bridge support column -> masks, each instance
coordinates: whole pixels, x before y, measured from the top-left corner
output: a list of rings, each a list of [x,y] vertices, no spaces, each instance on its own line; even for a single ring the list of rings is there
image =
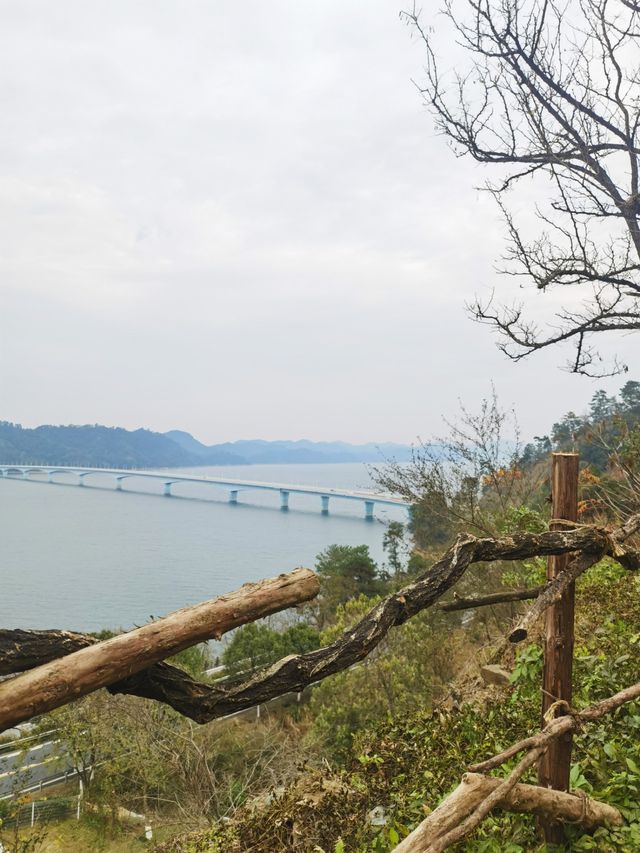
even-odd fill
[[[78,486],[84,486],[84,474],[80,473],[78,475]]]
[[[53,472],[49,471],[48,473],[47,471],[47,479],[48,483],[53,483]]]
[[[237,504],[238,502],[238,490],[230,490],[229,493],[229,503],[232,504]]]
[[[321,512],[324,516],[329,514],[329,495],[321,495]]]
[[[165,482],[164,485],[164,490],[163,492],[164,496],[171,496],[171,487],[172,483],[170,482]]]
[[[122,491],[122,480],[125,478],[120,476],[121,477],[116,477],[116,484],[115,489],[121,491]]]
[[[22,479],[26,479],[25,480],[29,478],[29,471],[25,469],[25,470],[22,471]]]
[[[365,519],[371,522],[374,518],[374,508],[375,502],[372,500],[365,500]]]
[[[280,490],[281,503],[280,507],[282,511],[287,511],[289,508],[289,491],[285,490]]]

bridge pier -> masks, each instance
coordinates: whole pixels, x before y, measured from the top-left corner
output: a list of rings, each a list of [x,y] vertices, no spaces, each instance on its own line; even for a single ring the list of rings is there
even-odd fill
[[[321,495],[321,512],[324,516],[329,514],[329,495]]]
[[[287,511],[289,508],[289,491],[280,489],[280,496],[281,500],[280,509],[283,511]]]
[[[372,500],[365,500],[364,505],[365,503],[365,518],[368,522],[374,520],[374,508],[375,502]]]
[[[84,486],[84,480],[85,474],[81,473],[78,473],[78,486]]]
[[[234,489],[229,491],[229,503],[232,504],[237,504],[238,502],[238,490]]]
[[[22,479],[26,479],[25,480],[29,479],[29,472],[27,469],[23,469],[22,472]]]
[[[164,488],[163,495],[166,496],[171,496],[171,488],[172,482],[165,482],[164,484]]]

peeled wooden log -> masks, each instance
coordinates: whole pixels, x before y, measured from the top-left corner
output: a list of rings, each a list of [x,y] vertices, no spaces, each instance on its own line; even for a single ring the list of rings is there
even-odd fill
[[[430,853],[442,853],[454,844],[476,829],[494,808],[498,807],[503,800],[515,787],[524,773],[538,761],[544,750],[541,747],[526,754],[506,778],[497,780],[498,784],[468,815],[461,820],[457,819],[451,828],[442,831],[437,838],[430,839],[427,849]]]
[[[577,823],[587,829],[605,824],[622,825],[623,817],[616,808],[587,797],[517,782],[498,802],[495,807],[509,811],[539,814],[553,820]],[[476,810],[505,780],[485,776],[475,773],[465,773],[458,788],[406,838],[395,849],[393,853],[431,853],[437,841],[459,826],[461,821]]]
[[[218,639],[231,629],[311,599],[319,592],[318,577],[308,569],[298,569],[293,572],[253,584],[246,584],[237,591],[175,612],[140,628],[79,650],[0,683],[0,732],[32,717],[46,712],[127,677],[133,676],[151,665],[184,649],[212,638]]]

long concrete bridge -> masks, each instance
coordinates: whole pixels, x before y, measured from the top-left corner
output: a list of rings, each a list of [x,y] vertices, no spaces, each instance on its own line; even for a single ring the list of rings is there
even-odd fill
[[[320,498],[320,512],[325,515],[329,513],[329,503],[331,499],[362,502],[364,509],[364,519],[373,520],[375,505],[404,507],[410,512],[410,503],[392,495],[364,491],[262,482],[176,474],[165,471],[155,471],[135,469],[118,469],[75,466],[0,465],[0,477],[5,478],[30,480],[32,474],[46,475],[48,483],[55,483],[55,474],[70,474],[77,477],[76,485],[84,486],[88,478],[97,475],[110,475],[114,478],[115,490],[123,491],[123,481],[135,478],[159,480],[163,483],[163,495],[169,497],[173,494],[171,488],[174,484],[183,482],[204,484],[227,489],[229,504],[237,504],[240,492],[251,491],[265,491],[279,493],[280,507],[283,511],[289,510],[289,500],[291,495],[316,496]]]

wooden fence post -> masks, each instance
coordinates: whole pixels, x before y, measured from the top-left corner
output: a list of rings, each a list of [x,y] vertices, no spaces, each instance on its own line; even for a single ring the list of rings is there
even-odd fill
[[[558,700],[563,700],[570,704],[572,697],[572,677],[574,634],[574,584],[570,584],[562,599],[546,610],[542,708],[543,718],[552,704]],[[553,523],[554,519],[577,521],[579,456],[574,453],[553,453],[552,458],[551,493],[552,499],[552,522],[549,529],[564,529],[561,523]],[[572,746],[571,733],[551,743],[539,762],[538,777],[541,786],[568,792]],[[562,843],[565,837],[562,826],[543,819],[540,824],[547,843]],[[571,555],[549,556],[547,566],[547,579],[551,580],[566,567]]]

